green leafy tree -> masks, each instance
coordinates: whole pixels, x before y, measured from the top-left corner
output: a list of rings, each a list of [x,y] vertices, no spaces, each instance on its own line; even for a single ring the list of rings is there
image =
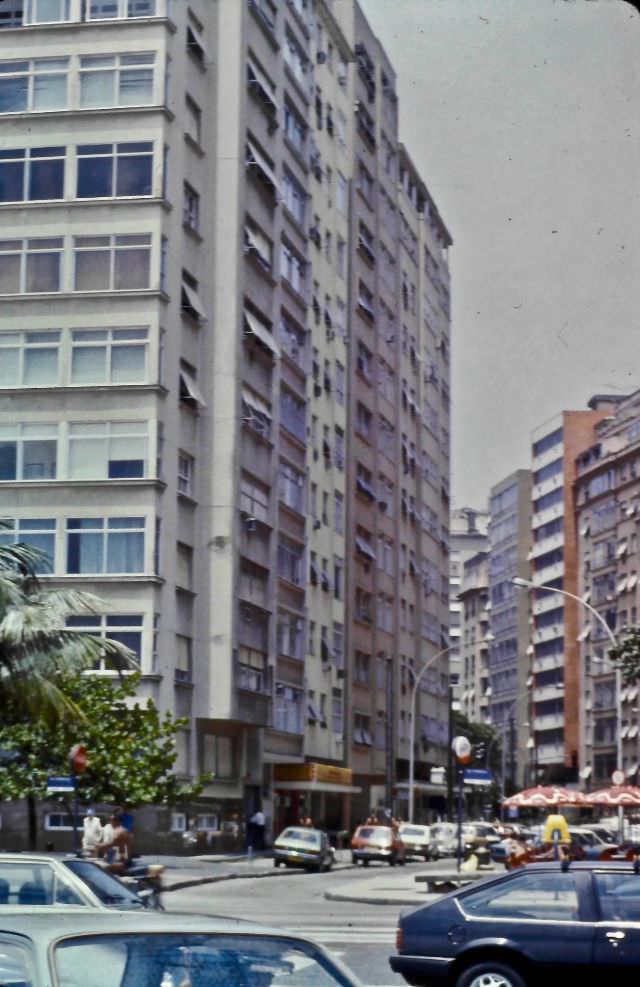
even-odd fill
[[[640,627],[631,627],[623,630],[618,636],[618,646],[609,650],[609,657],[620,670],[623,683],[629,685],[636,683],[640,678]]]
[[[130,674],[115,681],[92,675],[64,674],[59,677],[57,688],[80,714],[80,719],[59,719],[52,723],[42,720],[35,723],[24,717],[20,706],[9,706],[0,726],[0,746],[7,762],[0,772],[0,797],[12,799],[29,798],[36,800],[46,797],[47,777],[69,773],[69,749],[78,742],[88,749],[88,768],[77,780],[80,801],[125,804],[132,807],[148,804],[176,805],[195,798],[209,779],[207,775],[190,782],[180,778],[174,771],[176,756],[176,736],[187,724],[187,719],[173,718],[169,712],[162,716],[152,701],[134,701],[140,675]]]

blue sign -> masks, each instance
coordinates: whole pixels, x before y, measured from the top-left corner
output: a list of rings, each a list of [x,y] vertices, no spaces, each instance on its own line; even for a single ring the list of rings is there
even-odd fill
[[[511,819],[517,819],[519,815],[519,810],[517,806],[509,806],[508,809],[508,817]]]
[[[494,780],[492,774],[488,769],[478,768],[465,768],[463,775],[464,785],[486,786],[490,786]]]
[[[51,794],[56,793],[71,793],[75,791],[75,779],[71,776],[56,776],[47,778],[47,787],[46,791]]]

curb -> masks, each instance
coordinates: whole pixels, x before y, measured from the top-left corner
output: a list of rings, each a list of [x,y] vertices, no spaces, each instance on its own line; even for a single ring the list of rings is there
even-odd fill
[[[376,897],[358,896],[338,892],[324,891],[324,897],[326,900],[333,901],[358,903],[372,905],[384,905],[413,906],[425,903],[423,900],[414,898],[387,897],[381,896]]]
[[[224,875],[215,875],[208,877],[188,879],[169,884],[163,885],[162,891],[166,892],[191,888],[208,884],[212,884],[235,880],[299,876],[303,876],[306,872],[302,870],[297,870],[292,873],[289,869],[282,870],[274,868],[251,873],[235,873]],[[333,868],[334,871],[339,871],[355,869],[355,864],[344,864]]]

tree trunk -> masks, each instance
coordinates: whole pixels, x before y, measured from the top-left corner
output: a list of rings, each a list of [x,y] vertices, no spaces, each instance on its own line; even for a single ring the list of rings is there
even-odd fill
[[[37,848],[37,817],[35,796],[30,793],[27,797],[28,829],[28,849],[34,852]]]

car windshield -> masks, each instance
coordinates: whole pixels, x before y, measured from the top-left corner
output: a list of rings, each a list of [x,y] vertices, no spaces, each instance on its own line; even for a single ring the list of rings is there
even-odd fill
[[[277,839],[276,843],[299,843],[315,847],[319,846],[321,837],[319,832],[305,829],[287,828]]]
[[[432,838],[437,839],[444,839],[448,838],[452,834],[452,830],[444,826],[437,825],[432,827],[431,832]]]
[[[310,944],[277,937],[241,935],[214,935],[164,932],[160,934],[112,934],[76,937],[58,942],[54,954],[54,965],[61,987],[87,987],[87,972],[91,971],[91,987],[160,987],[169,983],[194,987],[338,987],[358,987],[357,981],[332,964]]]
[[[410,836],[424,838],[428,837],[428,830],[424,828],[412,826],[402,826],[400,831],[403,836]]]
[[[380,840],[391,840],[391,831],[386,827],[375,827],[365,826],[359,828],[356,835],[361,838],[365,839]]]
[[[116,906],[120,908],[138,908],[143,907],[143,902],[138,896],[127,888],[125,884],[112,875],[108,873],[99,866],[89,861],[80,859],[70,859],[63,861],[64,865],[86,883],[103,904]]]

